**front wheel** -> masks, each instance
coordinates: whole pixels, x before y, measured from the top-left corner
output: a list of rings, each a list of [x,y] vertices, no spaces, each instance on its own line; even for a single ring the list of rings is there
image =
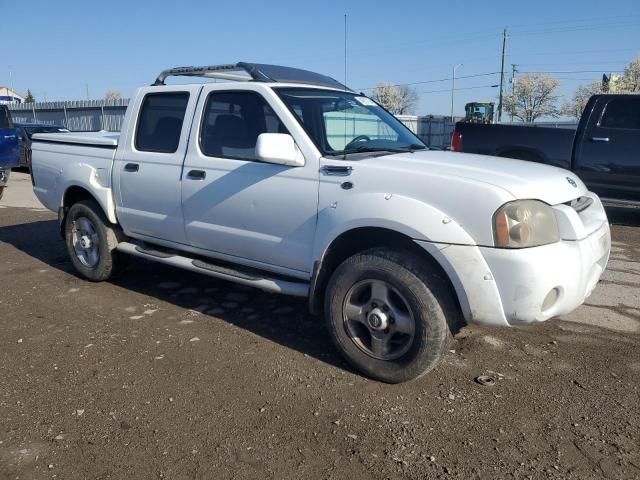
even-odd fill
[[[336,346],[350,364],[372,378],[389,383],[398,383],[420,377],[435,367],[439,362],[448,342],[449,332],[447,320],[457,315],[448,284],[428,267],[419,257],[409,252],[386,249],[374,249],[354,255],[343,262],[334,272],[329,282],[325,299],[325,313],[330,334]]]
[[[109,279],[119,268],[122,260],[121,255],[115,249],[118,243],[115,229],[105,217],[101,209],[94,201],[85,200],[72,205],[66,217],[65,226],[65,239],[68,252],[74,266],[79,273],[90,281],[103,281]]]

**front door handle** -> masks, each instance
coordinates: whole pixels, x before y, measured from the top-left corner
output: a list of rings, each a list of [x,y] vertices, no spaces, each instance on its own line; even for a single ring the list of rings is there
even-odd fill
[[[204,180],[206,176],[206,172],[201,170],[192,170],[188,172],[187,177],[188,178],[194,180]]]
[[[127,163],[124,168],[125,171],[128,172],[138,172],[139,170],[139,165],[135,163]]]
[[[350,176],[353,170],[353,167],[349,166],[331,165],[327,165],[320,168],[322,175],[333,176]]]
[[[609,137],[593,137],[592,136],[591,141],[596,142],[609,142]]]

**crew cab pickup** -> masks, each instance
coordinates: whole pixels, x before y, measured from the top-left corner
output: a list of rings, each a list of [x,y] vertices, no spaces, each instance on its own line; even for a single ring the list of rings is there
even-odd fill
[[[0,104],[0,200],[8,183],[11,168],[19,166],[19,160],[18,139],[15,127],[12,122],[9,112],[6,106]]]
[[[43,204],[58,213],[62,234],[75,269],[90,281],[106,281],[130,255],[279,293],[308,297],[311,312],[324,314],[333,342],[346,359],[367,375],[386,382],[399,382],[420,376],[438,364],[451,332],[466,321],[495,326],[531,324],[573,311],[593,291],[607,263],[611,246],[608,221],[600,200],[570,171],[529,162],[428,150],[421,141],[381,106],[324,75],[292,68],[239,62],[231,65],[174,68],[161,73],[153,86],[138,89],[130,102],[120,134],[34,134],[32,166],[35,193]],[[226,82],[165,85],[166,77],[193,76],[230,80]]]
[[[456,124],[451,147],[455,151],[499,156],[550,164],[571,170],[593,191],[599,195],[603,201],[614,204],[640,206],[640,94],[604,94],[592,96],[587,104],[576,129],[510,125],[490,125],[463,123]]]

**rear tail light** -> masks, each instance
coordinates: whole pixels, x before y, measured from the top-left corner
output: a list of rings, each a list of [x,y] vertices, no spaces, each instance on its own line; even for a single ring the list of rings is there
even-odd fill
[[[462,152],[462,133],[457,131],[454,131],[452,136],[451,145],[451,150],[457,152]]]

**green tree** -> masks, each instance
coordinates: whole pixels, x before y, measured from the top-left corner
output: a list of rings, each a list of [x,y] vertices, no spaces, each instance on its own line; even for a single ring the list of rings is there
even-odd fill
[[[27,94],[25,98],[25,103],[34,103],[36,102],[35,98],[32,93],[30,89],[28,89],[27,92]]]

